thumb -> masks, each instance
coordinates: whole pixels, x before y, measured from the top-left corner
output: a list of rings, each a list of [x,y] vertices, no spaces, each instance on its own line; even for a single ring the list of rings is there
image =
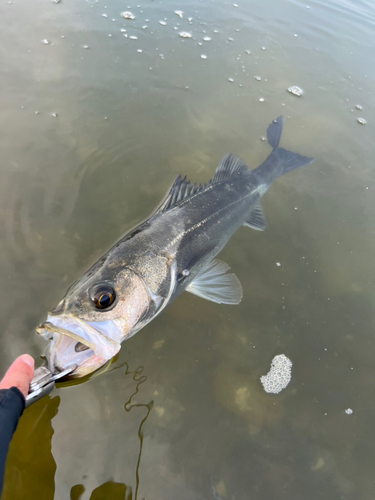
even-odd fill
[[[34,360],[29,354],[25,354],[18,357],[12,364],[7,371],[0,383],[0,389],[7,389],[11,387],[16,387],[22,392],[25,397],[28,393],[30,383],[33,377],[34,369]]]

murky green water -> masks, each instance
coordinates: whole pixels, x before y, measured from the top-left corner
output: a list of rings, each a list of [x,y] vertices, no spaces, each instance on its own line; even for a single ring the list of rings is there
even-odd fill
[[[207,182],[224,153],[234,152],[255,168],[269,152],[269,145],[261,140],[270,121],[283,113],[286,119],[281,146],[315,158],[313,165],[277,180],[263,200],[269,228],[263,233],[240,228],[221,255],[242,281],[245,296],[239,306],[219,306],[184,293],[172,306],[128,342],[106,372],[78,385],[59,388],[24,412],[10,450],[2,499],[112,500],[309,499],[372,499],[374,495],[375,426],[374,257],[375,232],[374,101],[375,67],[373,63],[375,10],[371,1],[240,1],[237,8],[230,2],[197,1],[182,5],[171,1],[131,3],[62,0],[3,3],[1,15],[0,213],[1,371],[19,354],[27,351],[38,358],[46,344],[34,334],[34,327],[63,295],[67,287],[126,231],[151,213],[179,172],[196,182]],[[258,379],[268,371],[272,358],[282,352],[293,361],[292,382],[280,395],[266,395]],[[301,99],[285,91],[292,84],[304,89]],[[124,9],[135,13],[134,21],[119,17]],[[190,31],[192,38],[180,38],[179,31]],[[182,20],[173,11],[184,10]]]

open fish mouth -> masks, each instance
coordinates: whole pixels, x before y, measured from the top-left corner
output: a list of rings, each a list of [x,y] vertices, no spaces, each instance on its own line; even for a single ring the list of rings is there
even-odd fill
[[[78,318],[66,316],[54,316],[48,315],[47,321],[36,328],[37,332],[50,342],[46,354],[48,367],[53,373],[62,371],[67,367],[74,363],[78,365],[72,376],[76,377],[86,375],[99,368],[110,359],[117,354],[121,347],[120,343],[105,334],[107,330],[115,337],[119,337],[120,333],[119,327],[114,322],[100,322],[90,324]]]

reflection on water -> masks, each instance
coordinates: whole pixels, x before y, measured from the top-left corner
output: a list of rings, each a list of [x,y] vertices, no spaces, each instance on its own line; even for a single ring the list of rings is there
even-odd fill
[[[51,450],[51,440],[53,435],[52,420],[56,415],[60,401],[60,397],[47,398],[40,400],[29,408],[27,418],[21,418],[9,450],[2,498],[15,498],[19,499],[34,498],[53,499],[55,490],[54,477],[56,466]]]
[[[147,409],[145,416],[141,422],[139,427],[138,434],[139,439],[140,443],[139,452],[136,469],[136,482],[134,498],[137,500],[138,496],[139,482],[139,468],[142,454],[143,442],[143,432],[142,428],[148,417],[153,406],[153,401],[147,404],[137,403],[139,404],[132,403],[132,398],[137,395],[139,390],[139,386],[147,380],[146,376],[142,375],[143,367],[137,368],[134,372],[130,371],[128,366],[126,362],[127,369],[124,375],[133,374],[133,380],[137,383],[135,392],[130,396],[129,400],[125,403],[124,408],[126,412],[130,412],[134,408],[143,408]]]
[[[195,499],[351,498],[372,499],[375,450],[373,365],[375,356],[373,272],[374,224],[374,68],[373,64],[375,11],[372,1],[295,0],[233,3],[195,1],[183,6],[168,1],[124,5],[89,1],[36,2],[31,4],[7,3],[2,8],[2,58],[0,203],[1,361],[2,371],[19,353],[29,352],[37,358],[46,345],[33,330],[65,292],[66,288],[128,229],[151,213],[179,172],[195,182],[207,182],[224,153],[237,153],[253,168],[265,158],[270,148],[262,138],[270,121],[283,113],[286,119],[281,146],[315,158],[313,165],[278,179],[262,201],[269,226],[263,234],[243,227],[235,234],[220,256],[233,269],[243,285],[244,297],[240,306],[220,306],[183,293],[171,307],[125,344],[111,368],[79,385],[63,386],[25,411],[10,449],[3,498],[78,499]],[[276,355],[283,353],[293,362],[292,381],[278,396],[264,393],[260,380]],[[286,90],[294,85],[304,90],[300,98]],[[128,9],[135,19],[119,16]]]

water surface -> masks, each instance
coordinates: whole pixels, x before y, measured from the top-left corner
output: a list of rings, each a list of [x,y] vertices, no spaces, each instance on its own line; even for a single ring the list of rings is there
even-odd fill
[[[241,227],[220,255],[240,278],[245,294],[240,306],[220,306],[184,293],[173,305],[128,342],[105,372],[75,386],[62,386],[24,412],[10,450],[2,499],[220,500],[271,499],[373,499],[373,465],[375,457],[374,226],[374,47],[375,9],[371,1],[241,1],[237,7],[229,1],[196,1],[181,5],[172,1],[131,3],[71,0],[24,3],[14,0],[1,7],[0,222],[1,352],[2,373],[16,356],[26,351],[38,358],[46,346],[33,329],[58,302],[68,286],[125,232],[152,212],[179,172],[195,182],[207,182],[224,153],[236,153],[254,169],[271,151],[263,137],[270,121],[282,114],[286,118],[281,146],[316,159],[312,165],[279,179],[262,200],[269,227],[262,233]],[[273,356],[283,353],[293,361],[292,382],[280,395],[265,394],[259,379],[268,372]],[[295,84],[305,91],[301,98],[285,90]],[[119,13],[129,9],[136,19],[124,20]],[[182,31],[191,33],[191,39],[179,36]],[[174,11],[184,11],[182,20]]]

